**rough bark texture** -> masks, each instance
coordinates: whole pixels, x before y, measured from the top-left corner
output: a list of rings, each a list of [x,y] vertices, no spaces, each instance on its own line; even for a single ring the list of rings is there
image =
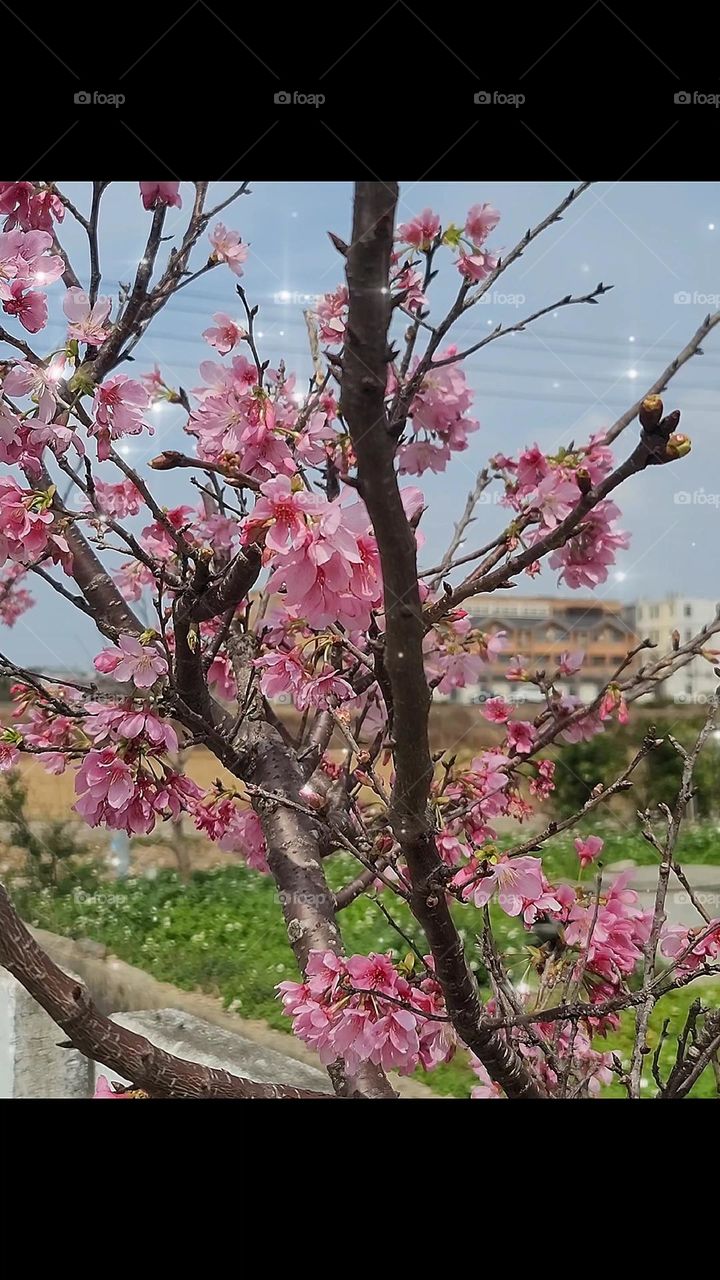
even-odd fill
[[[188,1062],[154,1046],[145,1038],[116,1024],[100,1013],[90,998],[85,986],[67,975],[47,956],[17,915],[4,888],[0,884],[0,962],[31,994],[68,1036],[75,1048],[131,1080],[134,1088],[143,1090],[154,1098],[255,1098],[278,1099],[321,1098],[325,1095],[288,1086],[259,1084],[222,1070]]]
[[[422,644],[425,629],[418,589],[415,537],[403,509],[394,466],[396,442],[390,430],[385,407],[391,307],[389,273],[398,184],[367,181],[357,183],[352,243],[347,256],[349,311],[343,370],[341,407],[353,441],[361,489],[377,539],[383,571],[385,612],[384,665],[392,688],[395,779],[391,817],[393,828],[405,855],[412,880],[412,907],[427,936],[454,1028],[510,1097],[543,1096],[518,1057],[499,1035],[485,1027],[476,985],[465,959],[463,946],[450,914],[442,880],[443,866],[426,812],[433,772],[428,736],[430,694],[424,672]]]
[[[335,916],[335,899],[325,877],[322,861],[323,832],[319,823],[291,805],[304,806],[300,791],[306,781],[295,754],[287,745],[276,728],[264,720],[260,698],[249,687],[251,664],[257,648],[257,638],[234,627],[229,642],[238,688],[238,701],[246,710],[236,738],[239,755],[238,776],[248,783],[280,797],[277,801],[260,797],[253,800],[268,845],[268,862],[277,886],[289,940],[300,969],[304,972],[310,950],[329,950],[339,955],[343,952],[342,940]],[[381,1069],[368,1064],[352,1077],[338,1065],[328,1069],[336,1091],[345,1096],[396,1097],[395,1093]]]

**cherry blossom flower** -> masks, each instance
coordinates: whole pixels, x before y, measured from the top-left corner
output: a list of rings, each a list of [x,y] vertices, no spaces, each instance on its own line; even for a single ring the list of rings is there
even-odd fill
[[[478,247],[483,245],[488,236],[499,223],[501,215],[490,203],[475,204],[469,211],[465,223],[465,232],[473,244]]]
[[[143,421],[142,410],[148,407],[149,401],[148,393],[140,383],[120,374],[106,381],[96,388],[93,405],[95,416],[93,424],[87,431],[96,438],[99,461],[109,458],[111,442],[127,435],[138,435],[144,428],[152,435],[155,429]]]
[[[119,637],[118,648],[105,650],[93,660],[96,669],[111,675],[119,682],[133,682],[137,688],[147,689],[153,686],[158,680],[166,675],[168,669],[167,660],[153,647],[141,644],[135,636],[125,634]]]
[[[0,739],[0,772],[6,772],[16,767],[20,757],[20,753],[16,745],[9,741]]]
[[[126,1090],[118,1090],[112,1087],[108,1080],[104,1075],[99,1075],[96,1081],[93,1098],[114,1099],[128,1099],[130,1095]]]
[[[574,846],[580,860],[581,869],[583,869],[593,861],[601,853],[604,846],[604,841],[600,838],[592,835],[586,838],[577,837],[574,841]]]
[[[499,260],[497,256],[487,251],[478,250],[469,255],[465,250],[461,250],[457,263],[457,268],[466,279],[472,283],[477,283],[483,281],[496,269]]]
[[[492,1080],[483,1064],[475,1055],[470,1055],[469,1065],[480,1081],[479,1085],[473,1087],[470,1095],[472,1099],[507,1099],[501,1087]]]
[[[406,223],[399,225],[396,232],[396,240],[402,243],[409,244],[418,249],[425,251],[429,248],[439,233],[440,229],[440,217],[427,207],[418,215]]]
[[[216,326],[208,328],[202,334],[203,339],[216,349],[222,355],[228,354],[238,342],[246,337],[246,333],[231,317],[224,313],[217,313],[212,316]]]
[[[289,477],[282,475],[267,481],[260,486],[261,497],[257,500],[251,518],[245,527],[248,541],[254,540],[258,528],[268,524],[264,543],[271,551],[283,553],[300,548],[308,539],[307,514],[320,514],[327,504],[325,500],[303,489],[294,487]]]
[[[92,307],[88,296],[80,287],[73,286],[66,291],[63,303],[63,310],[69,322],[68,329],[68,338],[92,346],[100,346],[110,334],[110,328],[106,324],[112,305],[112,298],[100,296]]]
[[[247,259],[249,251],[248,245],[242,242],[240,235],[237,231],[227,230],[223,223],[218,223],[208,237],[213,248],[213,257],[217,261],[226,263],[236,276],[243,276],[243,264]]]
[[[334,292],[324,295],[317,307],[317,314],[319,322],[318,332],[321,340],[335,346],[344,340],[348,298],[348,292],[346,286],[340,286]]]
[[[487,700],[481,707],[481,715],[486,719],[494,723],[503,724],[509,720],[512,712],[511,706],[501,697],[494,697]]]
[[[163,182],[140,182],[139,184],[143,205],[146,210],[153,210],[163,206],[172,206],[182,208],[182,201],[179,191],[180,181],[165,181]]]
[[[508,724],[507,743],[508,747],[514,748],[517,754],[527,754],[532,751],[537,732],[531,722],[518,721]]]
[[[7,283],[0,280],[0,301],[6,314],[16,317],[27,331],[31,333],[37,333],[46,325],[48,313],[46,294],[34,291],[26,291],[26,284],[21,280],[13,280]]]
[[[584,661],[585,655],[583,651],[564,651],[560,656],[558,662],[558,670],[560,675],[567,677],[574,675],[581,667]]]
[[[522,912],[526,904],[539,898],[544,891],[540,859],[530,857],[508,858],[503,856],[490,866],[488,874],[475,881],[468,889],[468,897],[478,907],[484,907],[496,891],[498,903],[509,916],[516,916]],[[460,888],[477,873],[478,865],[471,862],[456,875],[453,884]]]

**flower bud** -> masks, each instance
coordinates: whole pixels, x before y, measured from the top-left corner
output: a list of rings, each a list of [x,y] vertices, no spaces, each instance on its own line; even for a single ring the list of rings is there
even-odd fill
[[[644,430],[655,430],[663,415],[663,402],[659,395],[648,395],[643,399],[639,413],[639,421]]]
[[[666,445],[666,457],[669,459],[678,459],[687,455],[691,450],[691,441],[686,435],[677,433],[670,436]]]

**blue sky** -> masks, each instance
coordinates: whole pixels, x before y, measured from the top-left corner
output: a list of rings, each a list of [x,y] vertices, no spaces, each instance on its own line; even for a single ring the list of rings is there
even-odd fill
[[[465,347],[499,323],[508,324],[568,294],[585,294],[601,280],[616,287],[595,306],[567,307],[522,333],[501,338],[470,359],[465,365],[481,427],[444,475],[420,480],[429,506],[421,524],[426,540],[421,559],[427,566],[441,555],[479,467],[497,451],[510,453],[534,441],[549,450],[609,426],[684,346],[707,312],[719,306],[706,296],[719,292],[720,190],[718,184],[600,183],[590,188],[559,224],[549,229],[498,282],[496,299],[475,309],[452,336]],[[681,370],[666,397],[666,407],[682,410],[681,428],[693,439],[690,457],[633,479],[621,490],[622,525],[634,535],[600,597],[626,600],[673,591],[720,598],[715,581],[715,552],[720,526],[720,331],[715,330],[700,357]],[[262,356],[275,365],[281,357],[303,382],[310,370],[301,296],[326,292],[342,281],[342,262],[325,234],[329,229],[348,239],[351,225],[351,183],[258,183],[222,217],[251,244],[243,283],[260,312],[256,322]],[[141,372],[158,362],[170,385],[197,386],[199,361],[215,355],[199,336],[216,310],[240,315],[232,272],[221,266],[184,290],[153,323],[127,371]],[[429,204],[447,221],[461,222],[472,203],[491,201],[503,217],[489,244],[506,251],[568,193],[570,183],[483,182],[402,184],[399,217],[404,220]],[[15,660],[34,665],[86,667],[99,645],[92,625],[38,581],[31,584],[38,606],[0,636],[0,647]],[[116,294],[118,282],[131,279],[149,224],[135,184],[117,183],[104,194],[101,237],[104,292]],[[161,448],[188,448],[181,411],[169,407],[153,416],[157,435],[135,440],[128,460],[140,468]],[[185,472],[152,476],[157,498],[169,505],[196,499]],[[87,280],[85,233],[67,216],[60,235],[83,282]],[[442,315],[458,284],[449,253],[430,294],[435,317]],[[500,528],[504,509],[485,503],[469,536],[473,546],[489,540]],[[52,324],[35,341],[42,353],[63,341],[60,285],[50,292]],[[169,212],[167,230],[181,237],[193,188],[183,183],[184,209]],[[546,569],[537,580],[522,580],[522,592],[554,592],[556,576]],[[58,184],[83,211],[89,205],[89,183]],[[636,441],[633,425],[616,442],[616,457],[624,457]],[[211,186],[213,204],[231,192],[230,183]],[[191,266],[202,266],[208,242],[199,246]]]

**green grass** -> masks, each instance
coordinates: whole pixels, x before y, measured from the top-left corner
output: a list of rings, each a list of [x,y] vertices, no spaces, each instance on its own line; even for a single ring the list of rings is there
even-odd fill
[[[277,982],[298,976],[273,882],[239,864],[196,874],[186,884],[172,871],[159,871],[155,878],[132,879],[60,895],[48,890],[19,890],[13,895],[26,921],[70,937],[88,937],[101,942],[121,958],[185,990],[199,989],[222,998],[224,1005],[245,1017],[263,1019],[276,1029],[290,1030],[274,991]],[[361,897],[341,914],[346,953],[393,950],[399,958],[409,949],[372,900]],[[712,1006],[720,1000],[720,985],[672,992],[656,1009],[652,1018],[650,1043],[653,1049],[664,1018],[671,1017],[670,1036],[660,1060],[665,1072],[672,1061],[674,1040],[697,992]],[[519,980],[527,969],[526,930],[499,910],[493,910],[493,922],[498,942],[512,976]],[[465,1097],[476,1080],[463,1053],[450,1063],[418,1076],[439,1093]],[[474,907],[457,905],[454,912],[471,964],[486,995],[485,973],[474,942],[480,919]],[[651,862],[657,858],[646,843],[624,835],[610,835],[604,852],[606,864],[631,857],[636,861]],[[543,858],[550,878],[576,874],[577,864],[571,840],[557,839]],[[715,831],[689,834],[681,854],[685,861],[709,861],[715,846]],[[626,1014],[619,1030],[605,1042],[596,1040],[596,1049],[615,1049],[627,1065],[632,1041],[633,1014]],[[424,942],[406,907],[389,893],[382,898],[400,927],[422,948]],[[328,868],[334,888],[351,876],[353,867],[340,855]],[[693,1092],[700,1097],[715,1093],[714,1077],[708,1070]],[[622,1086],[614,1084],[607,1090],[608,1096],[623,1096]],[[651,1094],[655,1087],[650,1077],[645,1090]]]

